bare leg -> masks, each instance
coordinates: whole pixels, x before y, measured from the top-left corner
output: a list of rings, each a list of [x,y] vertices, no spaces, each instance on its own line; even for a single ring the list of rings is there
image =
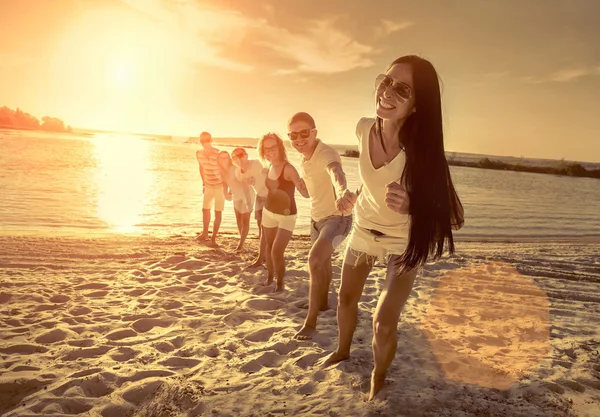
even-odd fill
[[[215,218],[213,226],[213,231],[211,239],[211,241],[215,246],[216,244],[216,240],[218,232],[220,227],[222,216],[222,211],[215,211]]]
[[[241,213],[236,209],[234,207],[234,211],[236,219],[236,223],[238,231],[238,232],[241,236],[241,232],[242,226],[241,219],[242,213]]]
[[[399,255],[393,255],[388,263],[386,281],[378,302],[373,319],[373,339],[372,344],[374,360],[374,369],[372,374],[369,400],[373,399],[383,386],[387,371],[395,355],[397,346],[397,330],[400,314],[411,292],[417,273],[416,269],[397,277]]]
[[[320,366],[325,367],[332,365],[348,358],[350,354],[350,349],[354,332],[358,321],[358,303],[362,295],[363,288],[367,278],[373,266],[373,262],[364,253],[359,256],[349,249],[347,249],[342,270],[341,280],[341,284],[338,297],[338,308],[337,312],[338,326],[338,345],[335,351],[325,358]]]
[[[285,261],[284,257],[285,251],[293,232],[282,228],[277,228],[277,232],[275,240],[271,249],[271,257],[275,271],[277,281],[276,292],[282,292],[284,289],[285,265]]]
[[[277,233],[278,229],[277,227],[271,228],[263,227],[263,237],[266,242],[267,249],[266,256],[266,263],[268,274],[267,279],[263,285],[269,285],[273,282],[274,278],[275,270],[273,261],[272,256],[272,250]]]
[[[267,245],[266,239],[264,237],[264,231],[262,227],[262,223],[261,219],[257,219],[257,224],[259,232],[259,251],[258,255],[256,259],[248,268],[256,268],[262,266],[265,261],[266,261]]]
[[[198,238],[198,240],[208,240],[208,231],[210,223],[211,217],[210,209],[204,209],[202,210],[203,216],[203,229],[202,233]]]
[[[333,252],[333,245],[328,239],[318,238],[313,245],[309,254],[309,270],[310,274],[309,289],[309,297],[308,312],[303,326],[294,337],[300,340],[306,340],[311,339],[316,330],[317,319],[319,312],[323,305],[323,299],[327,306],[327,300],[330,280],[331,266],[331,255]]]
[[[328,259],[324,263],[326,270],[326,277],[325,290],[320,293],[321,297],[319,305],[320,305],[320,311],[325,311],[329,310],[329,304],[328,300],[329,294],[329,290],[331,285],[332,277],[332,265],[331,254]]]
[[[241,218],[240,241],[236,249],[236,251],[240,251],[242,249],[249,231],[250,213],[242,213],[240,217],[242,217]]]

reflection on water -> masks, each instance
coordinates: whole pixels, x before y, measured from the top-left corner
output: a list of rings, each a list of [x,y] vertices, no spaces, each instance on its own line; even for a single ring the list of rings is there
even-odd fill
[[[125,233],[142,231],[138,225],[142,223],[144,214],[152,204],[153,197],[151,184],[155,181],[154,174],[151,170],[150,142],[138,139],[114,136],[94,141],[98,169],[95,178],[97,189],[97,216],[106,223],[109,228],[115,231]]]

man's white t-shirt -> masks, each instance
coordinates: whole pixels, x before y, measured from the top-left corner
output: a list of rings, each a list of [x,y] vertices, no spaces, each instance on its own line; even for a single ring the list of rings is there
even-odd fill
[[[265,183],[266,179],[266,171],[265,169],[259,160],[249,160],[248,165],[245,171],[242,173],[240,168],[236,166],[236,177],[240,180],[252,179],[252,186],[259,197],[267,197],[268,193],[268,190]]]
[[[329,146],[318,140],[317,145],[312,155],[309,160],[303,159],[301,167],[301,175],[305,182],[310,196],[311,204],[311,216],[313,220],[317,222],[328,217],[341,215],[336,206],[336,191],[328,171],[327,166],[334,162],[342,163],[339,153]]]

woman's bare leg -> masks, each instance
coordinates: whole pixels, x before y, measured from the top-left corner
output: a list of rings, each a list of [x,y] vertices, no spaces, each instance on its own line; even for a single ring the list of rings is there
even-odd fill
[[[262,238],[266,241],[266,263],[268,274],[267,279],[264,283],[264,285],[270,285],[273,281],[275,272],[273,260],[271,255],[273,246],[277,233],[278,229],[277,227],[271,228],[263,226],[263,234]]]
[[[293,232],[282,228],[278,228],[276,236],[270,252],[277,280],[276,292],[280,292],[284,290],[285,262],[284,255],[285,251]]]
[[[386,281],[378,302],[373,319],[373,339],[372,344],[374,360],[374,367],[371,380],[370,401],[380,390],[384,384],[386,373],[395,355],[397,347],[397,328],[401,312],[411,292],[417,273],[416,269],[397,277],[400,256],[394,254],[388,263]]]
[[[358,303],[362,295],[364,285],[373,265],[373,261],[366,254],[347,249],[344,260],[341,277],[341,284],[338,296],[338,308],[337,312],[338,330],[338,345],[335,351],[325,358],[321,365],[323,367],[329,366],[349,358],[351,345],[353,336],[358,320]]]

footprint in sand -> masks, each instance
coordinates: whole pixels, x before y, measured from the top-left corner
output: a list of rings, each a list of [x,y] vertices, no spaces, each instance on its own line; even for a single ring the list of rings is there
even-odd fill
[[[65,303],[71,300],[72,299],[68,296],[64,295],[55,295],[49,298],[49,300],[50,302],[55,303]]]
[[[133,415],[135,408],[133,405],[125,404],[122,405],[118,404],[111,404],[102,409],[100,413],[102,417],[122,417],[129,416]]]
[[[9,302],[12,297],[12,294],[7,293],[3,292],[0,292],[0,304],[5,304]]]
[[[143,333],[147,332],[151,330],[155,327],[160,327],[164,328],[168,327],[173,324],[174,320],[168,319],[142,318],[134,322],[130,325],[139,333]]]
[[[149,381],[143,381],[129,385],[122,395],[122,398],[131,403],[136,405],[140,404],[152,396],[153,393],[162,386],[164,382],[159,380],[154,379]]]
[[[69,352],[63,356],[63,360],[72,361],[76,360],[80,358],[89,358],[103,355],[113,348],[110,346],[100,346],[93,348],[83,348],[75,350]]]
[[[69,309],[69,314],[70,314],[74,316],[80,316],[88,314],[92,312],[92,310],[86,307],[82,306],[74,308],[70,310]]]
[[[92,292],[85,294],[86,297],[93,298],[101,298],[106,296],[109,292],[110,291],[95,291],[93,292]]]
[[[49,344],[65,340],[68,336],[74,337],[78,336],[77,333],[59,328],[43,333],[34,339],[36,343],[45,344]]]
[[[4,348],[0,348],[0,352],[10,354],[21,354],[23,355],[39,353],[44,353],[48,351],[48,349],[40,345],[28,344],[16,344]]]
[[[178,357],[172,357],[162,361],[158,363],[166,367],[178,369],[191,368],[197,365],[201,361],[197,359]]]
[[[111,359],[112,359],[117,362],[125,362],[130,360],[136,357],[140,352],[128,347],[122,347],[118,349],[115,352],[110,355]]]
[[[280,367],[288,358],[287,356],[278,355],[277,353],[273,352],[264,352],[263,354],[256,358],[245,363],[240,369],[242,372],[249,373],[255,373],[261,370],[263,367],[272,368]]]
[[[200,270],[208,264],[206,261],[196,260],[187,260],[176,265],[173,269]]]
[[[105,337],[110,340],[116,341],[121,340],[125,338],[137,336],[137,334],[134,330],[130,329],[119,329],[121,330],[116,330],[107,334],[106,335]]]
[[[108,287],[108,284],[98,283],[87,283],[89,284],[84,284],[73,287],[76,290],[89,290],[87,289],[94,290],[99,290],[104,289]]]
[[[272,311],[280,309],[284,306],[284,302],[278,300],[270,299],[250,299],[244,303],[244,306],[256,311]]]
[[[257,331],[248,335],[244,337],[245,340],[253,342],[267,342],[271,337],[275,331],[281,330],[286,328],[276,327],[269,327]]]
[[[247,311],[239,311],[239,310],[231,313],[224,317],[223,318],[223,322],[232,327],[238,326],[248,320],[252,320],[256,319],[255,315],[254,315]]]
[[[210,279],[213,275],[212,271],[211,273],[195,274],[188,277],[187,280],[195,283],[206,280]]]

